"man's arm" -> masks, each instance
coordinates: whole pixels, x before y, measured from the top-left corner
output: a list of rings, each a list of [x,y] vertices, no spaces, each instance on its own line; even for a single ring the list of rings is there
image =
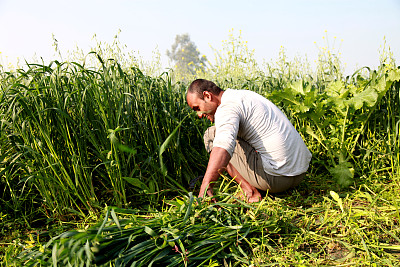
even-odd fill
[[[211,182],[217,181],[219,177],[221,172],[225,171],[228,164],[231,158],[230,154],[223,148],[218,147],[214,147],[211,152],[206,172],[203,179],[202,184],[200,188],[199,197],[203,197],[207,188],[207,195],[212,196],[214,191],[212,189],[213,185]]]

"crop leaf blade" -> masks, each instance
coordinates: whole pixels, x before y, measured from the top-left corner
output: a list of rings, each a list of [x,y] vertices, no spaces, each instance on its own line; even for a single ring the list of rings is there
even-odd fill
[[[145,226],[144,229],[146,233],[153,237],[155,237],[157,235],[155,231],[149,227],[147,226]]]
[[[162,155],[171,141],[172,139],[176,134],[178,130],[182,124],[185,119],[189,116],[189,114],[184,118],[182,120],[169,136],[166,139],[160,147],[159,153],[159,157],[161,168],[161,170],[164,176],[168,175],[167,174],[167,170],[166,167],[163,162],[162,157]]]
[[[141,179],[130,177],[121,177],[125,180],[130,184],[143,190],[146,190],[150,192],[150,191],[147,185],[141,181],[139,180]]]
[[[119,220],[113,208],[111,211],[111,215],[113,219],[119,230],[121,230],[121,226],[120,225]]]

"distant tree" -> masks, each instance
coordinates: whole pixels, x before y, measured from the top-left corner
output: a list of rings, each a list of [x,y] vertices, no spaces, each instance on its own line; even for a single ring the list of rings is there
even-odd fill
[[[166,51],[167,55],[175,65],[177,70],[183,73],[183,74],[187,73],[194,74],[197,68],[198,69],[204,70],[205,65],[207,60],[205,56],[201,56],[199,51],[196,46],[194,42],[191,41],[188,33],[180,35],[176,35],[175,42],[172,46],[171,49]]]

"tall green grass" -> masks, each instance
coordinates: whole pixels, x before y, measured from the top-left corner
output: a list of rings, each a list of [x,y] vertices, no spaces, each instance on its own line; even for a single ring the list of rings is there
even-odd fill
[[[163,155],[167,172],[161,172],[158,153],[165,140],[189,112],[185,104],[185,86],[173,85],[167,74],[158,78],[147,77],[137,68],[122,70],[121,66],[114,61],[104,61],[98,57],[102,65],[99,69],[86,68],[76,63],[65,63],[53,62],[49,65],[28,65],[28,69],[10,75],[3,80],[0,109],[2,118],[1,131],[1,169],[2,181],[6,187],[2,201],[11,210],[23,203],[29,190],[34,190],[41,196],[36,196],[35,200],[45,212],[59,216],[76,214],[82,216],[99,208],[105,203],[123,207],[127,205],[137,205],[151,199],[160,199],[168,190],[185,192],[189,181],[205,166],[202,160],[205,156],[198,141],[204,129],[204,124],[193,124],[193,116],[183,122],[185,131],[179,131]]]

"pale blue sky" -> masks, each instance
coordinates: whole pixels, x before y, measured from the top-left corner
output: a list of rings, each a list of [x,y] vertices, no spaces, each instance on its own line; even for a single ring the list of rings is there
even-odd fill
[[[220,48],[222,40],[227,39],[230,30],[234,28],[234,34],[242,33],[242,37],[251,49],[255,49],[255,55],[258,60],[271,61],[277,59],[281,45],[285,48],[289,58],[306,55],[310,62],[316,60],[318,51],[314,42],[319,46],[327,46],[323,38],[327,33],[330,46],[336,36],[335,48],[340,50],[343,63],[347,63],[346,71],[352,73],[355,68],[365,66],[376,68],[379,62],[379,52],[385,36],[399,66],[400,54],[400,0],[281,0],[265,1],[248,0],[244,1],[228,0],[171,0],[167,1],[149,0],[117,0],[109,1],[99,0],[95,1],[89,0],[0,0],[0,63],[14,62],[16,57],[25,58],[29,61],[35,54],[49,60],[53,59],[52,34],[54,34],[63,53],[77,46],[88,52],[90,47],[94,45],[92,38],[95,33],[100,41],[111,42],[116,33],[121,29],[120,40],[129,50],[138,51],[145,59],[149,59],[157,46],[166,63],[165,51],[170,48],[177,34],[189,33],[201,53],[207,55],[209,59],[214,59],[210,46]]]

